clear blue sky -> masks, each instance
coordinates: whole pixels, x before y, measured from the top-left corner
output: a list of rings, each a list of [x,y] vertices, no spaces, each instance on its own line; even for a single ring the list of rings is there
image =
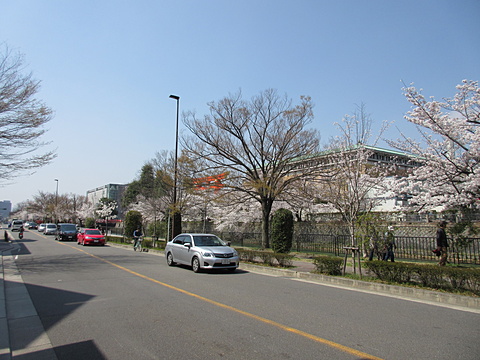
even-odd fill
[[[14,183],[0,187],[0,200],[11,200],[14,205],[30,198],[39,191],[55,192],[55,179],[59,179],[59,193],[85,194],[87,190],[109,183],[127,183],[135,179],[144,163],[153,158],[157,150],[174,150],[176,103],[168,95],[179,94],[181,111],[192,110],[201,115],[208,111],[207,103],[240,90],[248,98],[268,88],[273,88],[297,101],[300,95],[310,95],[315,103],[313,127],[319,129],[324,143],[337,132],[333,124],[355,110],[355,104],[364,103],[377,128],[384,120],[396,122],[387,135],[398,139],[397,127],[409,133],[409,127],[403,117],[410,106],[402,94],[402,81],[423,88],[425,94],[439,98],[453,96],[456,86],[463,79],[480,80],[480,1],[476,0],[342,0],[334,1],[312,0],[190,0],[186,1],[140,0],[133,1],[103,0],[66,1],[62,0],[0,0],[0,41],[25,55],[27,67],[42,84],[38,97],[54,110],[55,114],[45,138],[58,152],[58,159],[31,175],[18,178]]]

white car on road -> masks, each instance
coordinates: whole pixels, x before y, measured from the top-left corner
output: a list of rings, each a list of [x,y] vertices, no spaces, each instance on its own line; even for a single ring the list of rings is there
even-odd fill
[[[198,272],[203,269],[226,269],[233,272],[239,267],[239,256],[236,250],[230,247],[223,241],[215,235],[211,234],[190,234],[185,233],[177,236],[172,240],[168,242],[165,248],[165,255],[169,266],[175,265],[176,263],[191,266],[194,272]]]

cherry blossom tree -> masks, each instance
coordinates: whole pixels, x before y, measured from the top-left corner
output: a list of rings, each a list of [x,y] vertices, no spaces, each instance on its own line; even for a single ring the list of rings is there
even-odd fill
[[[97,209],[95,210],[95,214],[99,217],[105,220],[105,234],[107,234],[108,230],[108,220],[117,218],[117,201],[106,198],[101,198],[99,202],[99,204],[97,204]]]
[[[421,91],[412,86],[404,88],[406,98],[414,107],[406,114],[405,119],[416,125],[421,138],[417,141],[402,135],[402,139],[395,142],[389,142],[392,146],[415,155],[423,165],[414,169],[409,177],[397,180],[397,190],[404,192],[413,196],[411,203],[420,210],[428,210],[440,206],[446,208],[479,207],[480,193],[480,91],[477,81],[465,80],[456,87],[457,91],[453,98],[446,98],[439,102],[433,98],[426,99]]]
[[[95,218],[95,210],[97,209],[94,203],[89,201],[87,201],[86,196],[84,200],[81,204],[80,203],[76,213],[77,214],[77,218],[83,223],[87,218]]]

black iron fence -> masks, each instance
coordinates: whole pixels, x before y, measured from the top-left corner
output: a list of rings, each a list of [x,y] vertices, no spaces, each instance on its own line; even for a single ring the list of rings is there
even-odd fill
[[[340,235],[318,234],[301,234],[295,235],[292,251],[301,252],[322,253],[338,255],[344,255],[344,247],[350,246],[350,237],[347,235]],[[395,239],[396,246],[395,253],[395,259],[436,261],[438,260],[432,250],[436,248],[436,242],[434,237],[419,237],[397,236]],[[451,263],[464,264],[480,264],[480,238],[471,238],[462,240],[462,245],[457,244],[449,239],[450,246],[448,258]],[[261,233],[249,233],[225,232],[218,235],[225,241],[230,241],[233,246],[256,247],[261,248]],[[366,246],[365,250],[368,251],[368,243]]]

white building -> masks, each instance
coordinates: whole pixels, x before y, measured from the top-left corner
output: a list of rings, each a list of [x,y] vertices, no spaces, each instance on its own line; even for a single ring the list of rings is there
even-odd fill
[[[117,204],[119,217],[122,217],[123,213],[123,210],[121,206],[121,201],[122,197],[127,185],[121,184],[108,184],[89,190],[86,192],[87,201],[95,205],[99,204],[100,199],[105,198],[116,201]]]
[[[0,222],[4,222],[9,218],[12,206],[11,201],[7,200],[3,200],[5,201],[0,201]]]

